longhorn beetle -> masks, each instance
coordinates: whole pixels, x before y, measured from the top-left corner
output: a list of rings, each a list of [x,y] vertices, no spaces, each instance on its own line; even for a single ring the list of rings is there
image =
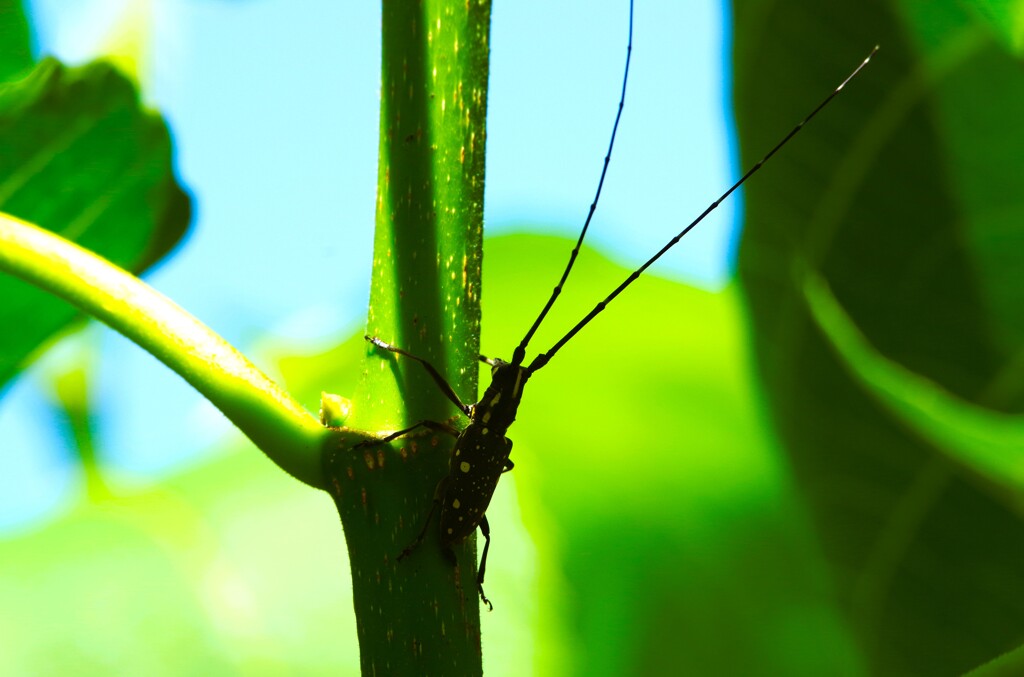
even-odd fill
[[[419,363],[440,388],[441,392],[469,418],[469,424],[460,431],[446,423],[424,421],[376,440],[372,444],[385,443],[423,427],[452,435],[456,438],[448,473],[437,485],[432,506],[417,537],[397,558],[402,560],[418,547],[427,533],[434,512],[440,507],[440,540],[447,558],[455,564],[453,545],[468,537],[479,527],[485,539],[477,577],[478,591],[483,602],[493,609],[482,588],[490,540],[489,526],[485,513],[501,474],[514,468],[509,457],[513,442],[505,434],[513,422],[527,381],[550,361],[554,355],[613,300],[759,169],[820,111],[863,69],[878,50],[877,46],[831,93],[737,181],[646,262],[633,272],[546,352],[538,354],[528,365],[524,366],[528,344],[560,294],[578,255],[600,197],[624,104],[632,48],[633,4],[630,0],[629,32],[621,94],[608,148],[594,198],[576,244],[560,279],[539,315],[514,351],[511,362],[480,356],[480,361],[491,366],[491,381],[479,403],[465,405],[436,368],[427,361],[376,337],[366,336],[366,340],[380,349],[401,355]]]

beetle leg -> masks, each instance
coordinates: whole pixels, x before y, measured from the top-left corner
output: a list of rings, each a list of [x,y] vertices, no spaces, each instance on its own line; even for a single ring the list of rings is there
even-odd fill
[[[487,559],[490,542],[490,534],[489,525],[486,516],[483,516],[479,525],[481,532],[485,539],[485,543],[477,576],[477,581],[478,589],[481,599],[488,607],[490,611],[493,611],[493,606],[486,596],[482,586],[484,579]]]
[[[384,444],[418,429],[422,427],[432,430],[449,434],[456,438],[460,436],[460,431],[448,424],[429,420],[422,420],[409,427],[389,434],[382,438],[368,440],[358,443],[354,448],[371,445]]]
[[[431,506],[423,525],[417,536],[411,544],[402,551],[396,561],[400,561],[412,553],[422,542],[431,523],[432,517],[434,513],[440,504],[446,490],[449,477],[445,476],[437,484]]]
[[[438,504],[436,501],[434,501],[421,529],[414,541],[399,554],[397,561],[401,561],[415,550],[421,543],[424,538]]]
[[[514,468],[515,464],[512,460],[508,458],[507,454],[510,454],[513,444],[512,440],[511,440],[506,437],[505,442],[507,446],[505,464],[502,473],[510,471]]]
[[[378,338],[367,335],[363,338],[380,348],[401,355],[418,362],[423,366],[445,396],[452,402],[465,414],[469,417],[471,409],[470,406],[463,403],[459,398],[452,387],[443,377],[434,366],[424,359],[416,356],[396,346],[389,344]]]

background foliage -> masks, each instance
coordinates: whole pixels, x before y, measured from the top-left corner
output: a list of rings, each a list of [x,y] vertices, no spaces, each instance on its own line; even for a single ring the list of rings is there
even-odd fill
[[[30,56],[28,27],[17,0],[0,1],[0,35],[4,52],[0,72],[0,210],[56,232],[132,272],[141,273],[163,257],[184,235],[190,219],[190,201],[176,182],[171,165],[171,142],[161,117],[141,108],[135,85],[108,63],[95,63],[73,70],[48,57],[35,64]],[[0,325],[18,329],[0,333],[0,388],[22,367],[38,346],[73,321],[77,314],[67,303],[7,275],[0,277]]]
[[[940,674],[961,672],[1020,643],[1024,632],[1024,546],[1018,469],[1024,456],[1020,273],[1024,217],[1020,166],[1024,142],[1018,122],[1024,112],[1024,91],[1019,48],[1012,43],[1020,25],[959,3],[872,3],[851,6],[787,3],[785,9],[762,13],[758,2],[736,6],[737,101],[758,100],[769,93],[742,63],[789,72],[788,64],[814,61],[817,67],[794,73],[790,86],[796,91],[813,81],[827,87],[826,65],[838,61],[833,56],[875,39],[884,46],[877,65],[841,106],[747,191],[748,215],[740,259],[740,277],[750,300],[759,369],[776,424],[817,527],[841,605],[874,673]],[[751,148],[771,140],[763,128],[745,125],[752,108],[740,104],[738,116]],[[844,30],[826,37],[814,27],[841,24]],[[757,117],[783,120],[781,107]]]
[[[715,294],[658,278],[643,278],[531,384],[514,431],[516,470],[503,481],[489,514],[495,538],[488,578],[497,609],[484,617],[485,668],[490,673],[660,674],[682,670],[719,674],[958,674],[1024,642],[1020,481],[1022,384],[1020,323],[1021,153],[1023,13],[1017,3],[896,2],[778,3],[735,3],[734,93],[743,165],[757,158],[877,42],[884,48],[866,74],[749,186],[738,279]],[[238,449],[153,488],[120,487],[81,504],[46,528],[0,541],[0,673],[125,672],[180,674],[202,664],[225,674],[337,674],[358,666],[342,548],[329,499],[285,480],[248,449]],[[569,245],[555,238],[519,234],[485,242],[482,351],[505,357],[551,286],[532,271],[558,270]],[[314,401],[322,388],[351,393],[362,340],[357,335],[316,356],[278,348],[281,373],[301,401]],[[536,342],[548,345],[626,271],[588,249],[563,300]]]

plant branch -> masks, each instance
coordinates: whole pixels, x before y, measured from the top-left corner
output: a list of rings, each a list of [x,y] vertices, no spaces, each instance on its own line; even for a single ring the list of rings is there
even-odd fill
[[[143,281],[104,259],[50,232],[5,214],[0,214],[0,269],[60,297],[129,338],[175,371],[220,409],[246,436],[283,470],[312,487],[323,488],[320,451],[332,433],[224,339]]]
[[[464,402],[476,402],[479,346],[482,230],[490,8],[489,0],[426,0],[420,3],[386,0],[382,3],[382,61],[379,163],[374,260],[366,332],[430,362]],[[437,519],[427,523],[438,481],[449,473],[453,438],[434,429],[422,429],[385,445],[337,446],[325,455],[325,472],[340,515],[348,547],[363,675],[479,675],[482,671],[475,538],[465,539],[450,551],[441,546]],[[351,397],[352,408],[346,424],[362,430],[395,431],[425,420],[464,425],[464,419],[421,365],[368,344],[361,382]],[[397,562],[398,555],[414,541],[426,522],[426,537],[411,555]]]

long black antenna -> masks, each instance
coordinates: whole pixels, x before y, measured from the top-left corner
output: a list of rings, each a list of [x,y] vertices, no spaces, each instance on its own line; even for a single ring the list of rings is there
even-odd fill
[[[629,11],[629,25],[627,51],[620,99],[608,148],[594,198],[576,244],[570,255],[568,263],[558,283],[554,288],[548,301],[531,327],[513,353],[512,364],[521,365],[525,357],[526,349],[528,344],[560,294],[574,264],[596,209],[604,183],[615,141],[617,131],[624,106],[631,57],[633,28],[633,0],[630,0]]]
[[[758,162],[752,167],[734,184],[717,199],[713,202],[695,219],[673,238],[659,251],[629,276],[579,322],[548,351],[537,356],[529,366],[527,371],[531,374],[545,366],[558,350],[570,340],[614,299],[631,284],[649,267],[677,243],[721,203],[755,173],[781,148],[794,136],[846,86],[863,69],[878,50],[880,46],[876,46],[846,79],[841,82],[819,105],[799,123],[774,147]]]

